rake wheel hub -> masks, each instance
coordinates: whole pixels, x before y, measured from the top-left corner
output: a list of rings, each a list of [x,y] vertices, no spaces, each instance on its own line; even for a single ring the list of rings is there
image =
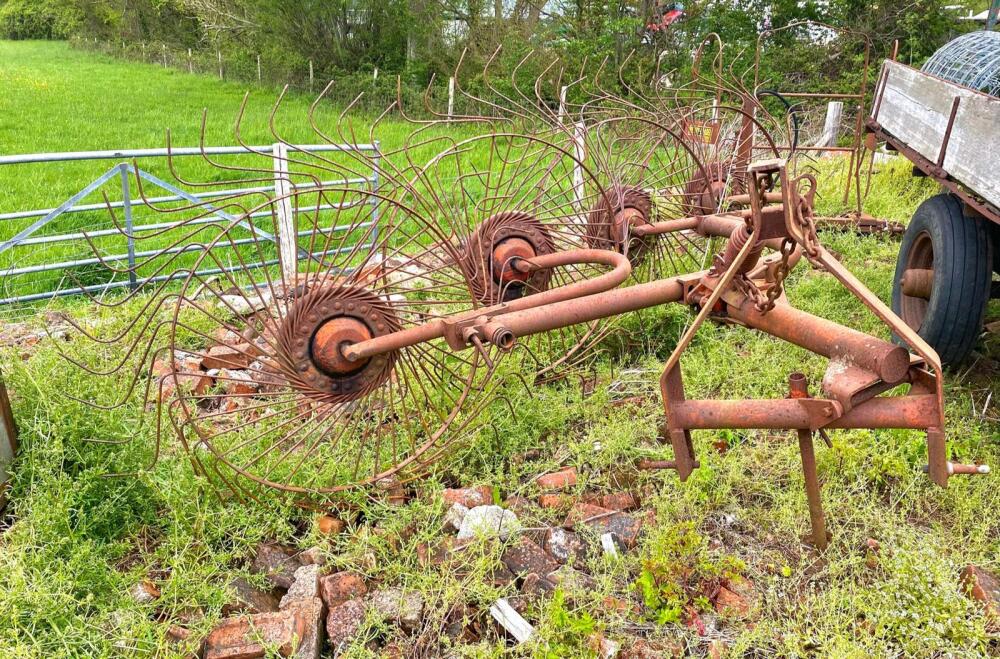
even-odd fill
[[[367,324],[353,317],[347,316],[339,316],[327,320],[318,328],[312,339],[311,346],[312,361],[322,372],[333,377],[350,375],[362,369],[369,363],[370,358],[353,362],[348,360],[343,353],[343,349],[347,346],[371,339],[372,334]]]
[[[590,247],[600,249],[612,249],[623,254],[627,253],[633,265],[640,261],[648,246],[648,237],[640,239],[632,234],[633,227],[649,223],[652,213],[652,200],[650,194],[637,186],[614,186],[601,196],[587,217],[586,240]]]
[[[337,403],[359,399],[375,390],[389,379],[397,357],[396,353],[378,355],[364,360],[350,361],[343,355],[343,347],[397,331],[402,328],[390,305],[383,299],[361,287],[330,286],[315,287],[297,300],[282,323],[277,349],[279,359],[290,383],[303,394],[320,402]]]
[[[467,241],[463,253],[463,268],[468,274],[476,299],[483,304],[496,304],[548,289],[552,271],[546,269],[523,273],[513,267],[515,258],[530,258],[555,252],[555,245],[546,227],[534,215],[519,211],[504,211],[491,216],[474,230]]]
[[[501,282],[526,282],[530,274],[515,269],[514,262],[518,259],[529,259],[537,255],[533,246],[529,241],[519,237],[511,237],[500,242],[495,248],[493,254],[493,276]]]

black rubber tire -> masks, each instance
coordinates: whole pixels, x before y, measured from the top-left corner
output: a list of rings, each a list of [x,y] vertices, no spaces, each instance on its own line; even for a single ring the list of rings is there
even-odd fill
[[[924,201],[915,212],[903,237],[897,261],[892,291],[892,307],[895,313],[906,318],[902,312],[903,298],[901,281],[915,245],[922,241],[925,246],[929,243],[933,253],[933,280],[930,297],[917,331],[938,353],[944,365],[958,365],[968,356],[981,332],[990,291],[993,267],[990,234],[983,218],[964,216],[962,202],[951,194],[939,194]]]

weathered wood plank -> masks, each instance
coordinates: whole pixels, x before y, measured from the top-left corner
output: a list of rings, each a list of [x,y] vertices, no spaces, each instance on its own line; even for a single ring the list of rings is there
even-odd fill
[[[1000,206],[1000,178],[995,162],[1000,156],[1000,99],[959,86],[895,62],[886,61],[887,79],[877,119],[884,129],[904,142],[932,162],[937,163],[955,98],[960,99],[943,166],[952,177],[994,205]]]

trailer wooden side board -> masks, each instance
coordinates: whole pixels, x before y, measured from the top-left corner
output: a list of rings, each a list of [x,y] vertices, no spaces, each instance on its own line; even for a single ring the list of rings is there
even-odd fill
[[[953,83],[893,61],[885,61],[882,75],[882,87],[873,106],[872,119],[880,125],[883,131],[896,138],[945,171],[949,177],[975,193],[994,206],[1000,208],[1000,171],[996,165],[1000,155],[1000,99]]]

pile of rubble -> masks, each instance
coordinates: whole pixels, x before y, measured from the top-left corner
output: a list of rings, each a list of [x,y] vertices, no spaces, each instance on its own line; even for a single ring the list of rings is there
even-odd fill
[[[238,336],[230,330],[220,329],[216,335],[217,344],[200,353],[175,352],[172,365],[166,358],[159,358],[154,361],[151,372],[158,388],[154,395],[164,402],[174,396],[178,387],[182,387],[187,393],[202,397],[202,404],[207,408],[215,408],[228,413],[245,406],[257,393],[266,393],[271,388],[281,386],[282,382],[277,369],[267,355],[270,338],[249,333],[247,337]],[[211,396],[212,391],[219,395]]]
[[[650,513],[640,510],[638,496],[629,492],[573,496],[565,491],[576,486],[576,469],[566,468],[534,479],[543,493],[533,500],[514,495],[500,501],[492,488],[486,486],[446,489],[442,494],[445,503],[444,534],[438,541],[417,545],[417,559],[426,569],[438,566],[460,575],[471,559],[464,551],[475,543],[494,542],[503,544],[499,562],[486,575],[487,582],[507,592],[484,611],[473,611],[462,605],[444,615],[442,632],[456,643],[474,643],[485,637],[507,636],[513,644],[526,642],[535,636],[529,607],[559,589],[575,593],[591,593],[599,588],[587,565],[599,554],[619,555],[635,547],[645,526],[651,523]],[[317,657],[321,652],[336,656],[359,639],[360,632],[372,621],[393,626],[411,637],[425,631],[427,601],[421,592],[366,581],[360,574],[349,571],[327,573],[320,548],[300,552],[275,544],[262,544],[248,569],[266,578],[274,590],[263,592],[239,578],[230,585],[238,601],[223,611],[228,616],[208,635],[202,646],[203,659],[246,659],[265,656],[268,648],[277,648],[282,656]],[[602,657],[634,657],[651,656],[640,641],[621,651],[616,642],[596,634],[592,644]],[[629,596],[604,598],[600,606],[642,619],[642,606]],[[321,516],[316,527],[323,533],[341,533],[345,524],[335,517]],[[742,595],[726,591],[715,598],[726,605],[746,610]],[[557,508],[562,522],[553,526],[530,526],[525,521],[551,516]],[[384,489],[388,504],[401,504],[406,495],[392,488]],[[380,648],[391,655],[399,648]]]

